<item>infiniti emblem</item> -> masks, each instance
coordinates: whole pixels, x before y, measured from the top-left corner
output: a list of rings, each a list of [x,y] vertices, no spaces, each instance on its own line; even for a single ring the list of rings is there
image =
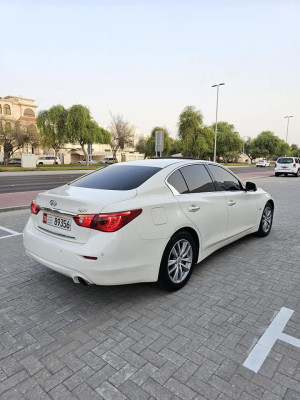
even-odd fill
[[[50,205],[54,207],[58,204],[57,203],[55,200],[50,200]]]

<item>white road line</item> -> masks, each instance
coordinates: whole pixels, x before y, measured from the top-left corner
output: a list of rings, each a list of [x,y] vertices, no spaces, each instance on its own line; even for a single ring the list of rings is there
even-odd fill
[[[8,235],[0,237],[0,240],[3,239],[10,237],[19,236],[24,234],[22,233],[20,233],[10,229],[6,228],[2,226],[0,226],[0,230],[2,230],[6,232],[10,233],[10,235]]]
[[[278,339],[284,341],[297,347],[300,347],[300,339],[295,338],[282,332],[292,315],[294,311],[283,306],[252,350],[243,364],[247,368],[255,372],[258,372],[262,365],[275,343]]]

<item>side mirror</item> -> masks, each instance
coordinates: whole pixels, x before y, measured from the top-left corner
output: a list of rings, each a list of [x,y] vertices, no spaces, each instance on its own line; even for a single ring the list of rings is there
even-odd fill
[[[246,191],[256,191],[257,189],[256,184],[252,182],[246,182],[245,189],[246,187]]]

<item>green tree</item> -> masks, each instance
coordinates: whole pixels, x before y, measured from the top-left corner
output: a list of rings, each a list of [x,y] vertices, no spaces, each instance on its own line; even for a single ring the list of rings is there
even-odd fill
[[[138,151],[140,153],[144,154],[146,153],[146,149],[147,141],[148,139],[144,137],[141,137],[138,141],[135,147],[136,151]]]
[[[195,157],[199,155],[199,136],[201,129],[203,126],[203,117],[201,111],[196,109],[194,106],[187,106],[179,116],[178,131],[178,138],[182,141],[183,147],[183,155]]]
[[[88,108],[84,106],[79,104],[80,105],[74,105],[68,110],[66,123],[67,127],[67,136],[68,140],[72,143],[78,142],[80,145],[84,154],[87,167],[89,164],[89,158],[86,147],[87,144],[98,143],[110,143],[110,136],[109,132],[102,128],[92,119]]]
[[[276,159],[281,156],[289,156],[291,153],[291,149],[288,143],[286,143],[283,139],[279,139],[278,142],[278,144],[276,150],[276,157],[272,157],[275,159]]]
[[[56,105],[47,110],[43,110],[39,112],[37,119],[37,124],[42,140],[42,144],[47,147],[52,147],[55,152],[55,156],[56,158],[59,150],[63,147],[66,142],[67,138],[67,128],[66,124],[67,118],[67,110],[61,105]],[[55,158],[53,163],[55,163]]]
[[[33,129],[31,125],[23,124],[19,121],[12,123],[4,118],[0,121],[0,139],[3,144],[4,150],[4,164],[7,165],[9,160],[15,152],[23,148],[24,145],[29,144],[35,147],[39,145],[39,137],[35,125]]]
[[[292,144],[290,148],[291,155],[294,157],[300,157],[300,147],[296,144]]]
[[[162,156],[166,156],[170,155],[172,148],[172,140],[170,137],[168,130],[164,127],[161,127],[157,126],[152,129],[150,136],[147,141],[146,145],[146,149],[145,156],[148,157],[152,157],[156,155],[155,148],[155,132],[158,131],[163,131],[164,143],[163,149]]]
[[[243,141],[240,137],[238,132],[235,129],[234,125],[228,123],[224,121],[219,121],[217,127],[217,149],[216,151],[218,160],[221,156],[224,161],[231,160],[235,157],[242,151],[243,145]],[[210,127],[214,132],[215,128],[215,123]]]
[[[269,131],[262,131],[252,142],[252,148],[251,150],[253,158],[262,157],[266,158],[270,158],[274,155],[276,154],[278,146],[280,143],[280,139],[276,136],[275,136],[273,132]]]

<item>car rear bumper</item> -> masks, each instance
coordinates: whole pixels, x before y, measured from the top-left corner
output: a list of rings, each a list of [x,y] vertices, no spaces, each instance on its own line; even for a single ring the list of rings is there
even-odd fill
[[[78,278],[82,278],[89,283],[101,285],[116,285],[140,282],[150,282],[157,281],[161,258],[167,241],[163,240],[142,240],[130,225],[117,232],[119,235],[94,231],[86,244],[79,244],[60,239],[39,231],[34,225],[30,218],[24,230],[24,245],[26,252],[30,259],[64,275],[69,277],[78,283]],[[85,259],[83,255],[97,257],[97,260]]]
[[[297,173],[297,168],[277,168],[279,167],[275,168],[275,172],[280,173]]]

